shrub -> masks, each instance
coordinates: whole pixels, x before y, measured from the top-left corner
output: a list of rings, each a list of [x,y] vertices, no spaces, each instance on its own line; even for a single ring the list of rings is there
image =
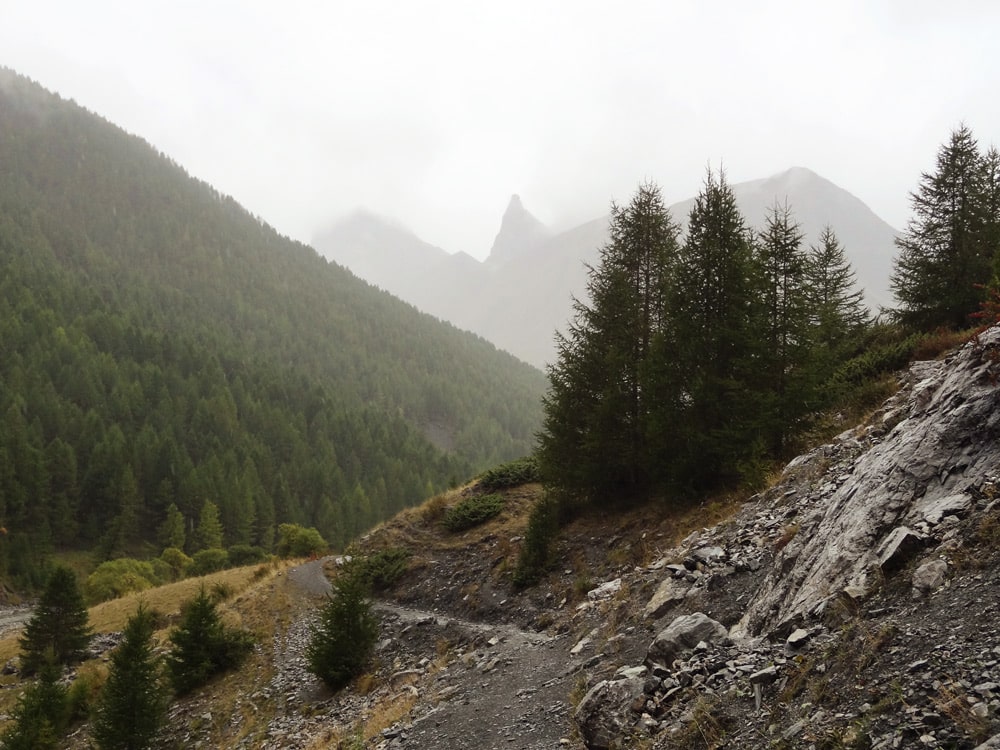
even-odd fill
[[[519,555],[513,579],[516,586],[525,587],[537,583],[550,564],[551,554],[551,544],[558,532],[560,510],[558,501],[549,493],[541,497],[532,509],[524,539]]]
[[[355,557],[347,566],[348,574],[360,577],[368,588],[374,591],[384,591],[390,588],[405,572],[410,554],[407,550],[400,548],[388,548],[363,557]]]
[[[294,524],[279,524],[279,538],[276,550],[279,557],[307,557],[324,553],[328,548],[328,544],[315,528],[307,528]]]
[[[91,636],[88,621],[89,617],[74,574],[67,568],[60,566],[55,568],[50,576],[37,608],[28,622],[20,639],[22,672],[32,674],[51,660],[57,665],[72,664],[82,660]]]
[[[181,623],[170,635],[171,648],[166,658],[167,667],[172,686],[178,695],[183,695],[204,684],[214,675],[239,666],[254,647],[252,636],[244,631],[225,627],[221,621],[215,603],[203,586],[197,595],[185,608]]]
[[[442,523],[448,531],[455,533],[474,527],[496,516],[504,509],[504,498],[498,494],[489,494],[487,495],[478,495],[465,498],[446,512],[443,518]]]
[[[181,549],[173,547],[168,547],[161,552],[160,560],[169,566],[172,580],[180,580],[186,576],[193,563],[192,558],[185,554]]]
[[[197,576],[204,575],[224,569],[229,566],[229,558],[226,550],[218,548],[212,548],[199,551],[192,557],[192,564],[190,568],[190,574]]]
[[[364,579],[353,571],[345,571],[334,581],[332,594],[327,599],[320,612],[318,624],[314,627],[306,652],[309,671],[324,681],[331,689],[338,690],[363,671],[373,651],[378,634],[377,622],[367,598],[367,589]]]
[[[237,544],[230,547],[228,553],[230,566],[243,566],[262,562],[267,560],[269,554],[261,547],[242,544]]]
[[[68,689],[67,702],[67,711],[70,723],[89,719],[92,711],[97,704],[106,678],[106,667],[96,662],[91,662],[81,665],[77,670],[76,677]]]
[[[120,597],[128,593],[143,591],[161,583],[151,563],[130,558],[120,558],[101,563],[87,579],[84,587],[87,598],[92,604]]]
[[[485,491],[496,491],[501,489],[515,487],[530,483],[539,481],[538,465],[534,456],[528,456],[498,466],[484,472],[479,478],[479,484]]]

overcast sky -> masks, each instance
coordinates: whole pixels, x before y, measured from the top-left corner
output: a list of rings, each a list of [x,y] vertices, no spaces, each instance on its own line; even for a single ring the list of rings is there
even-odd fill
[[[364,0],[350,2],[162,0],[0,0],[0,62],[148,140],[198,177],[234,197],[283,233],[307,242],[324,226],[359,207],[395,218],[432,244],[482,257],[488,253],[510,194],[519,192],[527,209],[553,228],[564,228],[605,214],[612,199],[626,202],[640,180],[657,181],[670,203],[695,194],[708,164],[723,164],[732,182],[764,177],[792,166],[807,166],[864,200],[889,223],[902,228],[909,214],[909,194],[953,128],[964,120],[983,144],[1000,143],[1000,3],[990,0],[715,2],[599,0],[501,2]]]

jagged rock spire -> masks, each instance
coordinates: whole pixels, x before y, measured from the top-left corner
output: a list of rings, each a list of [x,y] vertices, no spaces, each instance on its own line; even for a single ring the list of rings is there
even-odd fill
[[[492,246],[487,262],[494,263],[502,263],[531,250],[550,235],[548,228],[524,208],[519,195],[513,194],[503,215],[500,228]]]

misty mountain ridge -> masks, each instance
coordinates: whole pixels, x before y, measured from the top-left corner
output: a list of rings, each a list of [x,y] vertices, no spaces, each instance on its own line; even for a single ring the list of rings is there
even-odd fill
[[[489,264],[503,263],[525,254],[541,244],[551,236],[551,231],[524,207],[519,195],[513,194],[501,220],[500,228],[485,262]]]
[[[0,575],[30,581],[48,545],[100,546],[105,557],[148,547],[172,503],[192,526],[209,500],[218,510],[223,545],[248,544],[270,550],[281,522],[314,527],[337,546],[380,520],[470,473],[530,452],[540,423],[545,377],[482,339],[435,320],[284,236],[132,134],[0,67],[0,416],[0,517],[11,534],[0,548]],[[415,266],[462,262],[383,219],[360,211],[343,224],[360,259],[378,260],[405,246]],[[117,521],[128,503],[128,527]]]
[[[412,231],[394,240],[388,232],[369,226],[361,228],[349,216],[315,238],[313,245],[323,255],[350,268],[355,274],[429,313],[478,334],[525,361],[541,367],[553,359],[555,330],[565,330],[572,313],[572,297],[586,298],[587,265],[597,264],[599,249],[608,241],[608,215],[600,217],[565,231],[551,232],[526,209],[518,195],[513,195],[506,209],[489,257],[481,262],[464,253],[452,254],[423,242]],[[770,208],[787,203],[803,233],[805,247],[816,244],[823,227],[831,225],[843,246],[872,310],[890,304],[889,280],[897,232],[857,197],[806,167],[792,167],[773,176],[731,185],[741,212],[751,228],[763,228]],[[685,231],[694,197],[672,204],[669,210]],[[367,214],[371,222],[379,221],[378,217]]]

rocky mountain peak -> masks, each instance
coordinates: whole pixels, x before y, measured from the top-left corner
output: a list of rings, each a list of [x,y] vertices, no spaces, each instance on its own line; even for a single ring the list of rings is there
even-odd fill
[[[502,217],[500,228],[492,246],[487,262],[494,264],[501,264],[526,253],[543,242],[550,236],[550,230],[525,208],[518,194],[513,194]]]

